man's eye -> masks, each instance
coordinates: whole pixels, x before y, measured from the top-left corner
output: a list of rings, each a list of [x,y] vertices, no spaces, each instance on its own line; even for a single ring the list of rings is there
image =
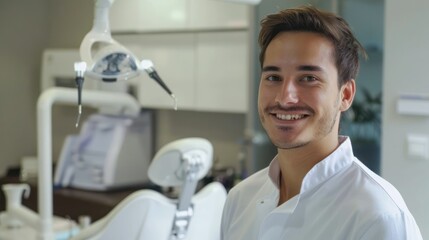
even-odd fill
[[[267,76],[265,79],[269,81],[280,81],[280,78],[279,77],[274,75],[269,75],[271,76]]]
[[[310,76],[304,76],[301,80],[301,81],[308,82],[312,82],[317,80],[318,79],[314,76],[308,75]]]

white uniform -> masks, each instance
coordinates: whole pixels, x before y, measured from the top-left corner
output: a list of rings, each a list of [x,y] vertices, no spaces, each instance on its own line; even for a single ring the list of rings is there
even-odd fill
[[[355,240],[422,240],[419,228],[398,191],[389,183],[371,171],[354,157],[349,139],[341,136],[342,143],[333,153],[313,167],[304,178],[299,194],[277,207],[279,196],[278,184],[279,180],[279,163],[275,157],[269,167],[258,172],[244,180],[230,191],[224,210],[222,222],[222,240],[278,240],[282,239],[293,240]]]

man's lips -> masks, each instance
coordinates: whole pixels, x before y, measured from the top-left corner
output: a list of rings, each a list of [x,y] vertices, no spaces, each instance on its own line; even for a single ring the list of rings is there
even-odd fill
[[[287,121],[291,121],[303,119],[313,114],[314,114],[314,112],[311,108],[307,107],[300,107],[296,106],[287,108],[283,108],[278,106],[273,106],[275,107],[268,108],[267,111],[270,115],[279,120]]]

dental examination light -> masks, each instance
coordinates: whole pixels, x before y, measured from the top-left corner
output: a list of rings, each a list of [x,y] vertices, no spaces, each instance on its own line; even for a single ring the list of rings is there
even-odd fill
[[[171,96],[174,101],[174,109],[177,110],[177,101],[175,96],[161,78],[155,69],[153,63],[149,60],[144,60],[140,61],[133,53],[113,39],[111,35],[109,23],[109,9],[115,0],[96,0],[95,5],[94,20],[92,29],[85,36],[80,46],[80,54],[82,62],[75,63],[74,69],[76,73],[76,83],[78,91],[78,116],[76,128],[78,125],[81,113],[81,98],[82,86],[84,82],[84,75],[94,79],[106,82],[113,82],[131,79],[136,77],[145,72],[154,80]]]
[[[223,185],[218,182],[209,183],[196,193],[197,184],[208,172],[212,166],[213,148],[208,140],[201,138],[184,138],[172,142],[162,147],[155,155],[148,170],[149,177],[152,182],[163,187],[179,187],[180,191],[178,199],[169,198],[154,190],[145,189],[134,192],[119,203],[109,214],[85,228],[71,239],[73,240],[114,240],[118,239],[135,240],[220,240],[220,228],[223,209],[227,194]]]

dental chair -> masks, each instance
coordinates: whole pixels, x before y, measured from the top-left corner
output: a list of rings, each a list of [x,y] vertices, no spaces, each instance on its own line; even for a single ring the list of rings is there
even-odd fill
[[[212,165],[213,148],[209,141],[201,138],[185,138],[167,144],[157,152],[149,168],[148,173],[150,180],[163,187],[177,187],[181,189],[178,199],[171,199],[153,190],[140,190],[130,195],[117,205],[109,214],[82,230],[79,234],[71,239],[76,240],[116,240],[120,239],[129,240],[174,240],[178,239],[195,240],[220,240],[220,225],[223,206],[226,199],[226,190],[220,183],[214,182],[207,185],[195,194],[198,181],[206,175]]]

